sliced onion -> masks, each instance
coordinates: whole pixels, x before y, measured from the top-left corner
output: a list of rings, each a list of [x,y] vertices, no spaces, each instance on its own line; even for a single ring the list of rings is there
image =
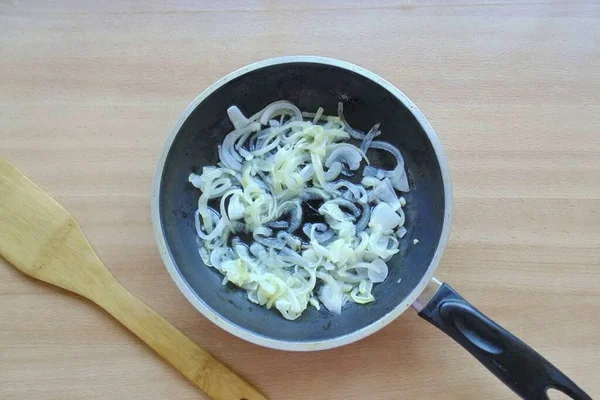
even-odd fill
[[[236,130],[240,130],[248,125],[250,122],[243,114],[238,107],[234,105],[228,108],[227,111],[228,116],[233,125]]]
[[[203,217],[204,229],[209,233],[211,233],[216,225],[217,225],[220,218],[219,213],[211,208],[205,207],[209,218],[205,222]],[[203,232],[202,225],[200,222],[200,218],[203,211],[199,208],[194,215],[195,224],[195,228],[199,237],[206,236],[208,235]]]
[[[242,171],[242,165],[241,160],[236,159],[232,154],[230,150],[225,149],[221,144],[218,148],[218,152],[221,163],[225,166],[235,171]]]
[[[360,150],[364,153],[366,153],[372,142],[374,138],[380,135],[381,131],[379,129],[380,125],[381,124],[377,123],[369,130],[362,141],[361,145],[360,146]]]
[[[311,153],[311,159],[313,167],[315,172],[315,176],[316,180],[321,187],[322,187],[326,185],[326,181],[322,163],[319,156],[315,153]],[[313,181],[315,180],[313,177]]]
[[[201,230],[197,229],[198,236],[203,239],[207,241],[210,241],[216,238],[226,227],[226,225],[225,218],[221,218],[210,234],[206,234]]]
[[[188,181],[195,187],[199,189],[203,189],[204,185],[204,183],[201,176],[193,173],[192,172],[189,176]]]
[[[213,266],[219,269],[221,264],[224,259],[231,259],[233,256],[231,249],[232,248],[226,247],[216,247],[210,254],[210,261]]]
[[[398,169],[398,166],[393,172],[390,177],[393,187],[402,192],[407,192],[410,190],[408,180],[408,178],[404,169]]]
[[[267,226],[272,229],[285,229],[289,228],[289,222],[285,221],[272,221],[268,223]]]
[[[359,233],[363,231],[367,227],[371,217],[371,208],[369,204],[363,203],[363,209],[361,215],[359,219],[356,223],[356,232]]]
[[[251,254],[260,260],[263,260],[268,257],[268,254],[266,248],[260,244],[256,242],[253,242],[249,249]]]
[[[316,274],[318,278],[325,281],[321,288],[319,292],[319,299],[326,308],[333,313],[337,314],[341,314],[341,308],[345,302],[343,294],[342,289],[339,283],[329,275],[320,272]]]
[[[230,220],[237,220],[242,219],[244,214],[245,206],[242,201],[241,191],[237,191],[231,198],[228,207],[228,211],[227,213]]]
[[[350,182],[346,180],[339,180],[328,185],[330,189],[337,190],[343,187],[347,188],[347,192],[344,194],[350,194],[347,196],[343,195],[347,200],[356,201],[363,203],[366,203],[368,200],[368,196],[365,188],[361,185],[357,185]]]
[[[358,284],[365,279],[362,276],[357,273],[352,273],[346,270],[347,271],[340,270],[336,270],[331,273],[331,274],[336,280],[340,280],[346,283],[357,284]]]
[[[320,119],[323,113],[324,109],[321,107],[319,107],[313,119],[312,123],[316,125],[317,123]]]
[[[343,110],[343,106],[344,106],[342,102],[338,102],[338,115],[341,121],[344,125],[345,126],[345,130],[349,133],[352,138],[358,140],[363,140],[365,136],[366,135],[362,132],[358,130],[354,129],[349,125],[344,116]]]
[[[314,175],[314,169],[312,165],[310,164],[305,165],[300,172],[300,175],[304,181],[308,181],[312,179]],[[327,175],[326,173],[325,179],[327,180]]]
[[[304,193],[302,196],[302,200],[304,201],[321,200],[326,200],[330,198],[331,198],[331,194],[321,189],[315,188],[309,188],[304,191]]]
[[[347,143],[343,143],[341,144],[335,145],[334,149],[330,152],[326,160],[325,165],[327,168],[331,167],[333,163],[338,162],[347,165],[351,170],[355,170],[359,168],[362,160],[366,158],[363,152],[357,147]]]
[[[396,228],[402,221],[401,217],[394,211],[392,207],[385,203],[380,203],[373,209],[370,221],[369,226],[374,229],[379,229],[385,232],[390,231]]]
[[[376,186],[373,190],[374,197],[380,202],[386,203],[396,210],[401,207],[399,199],[389,178],[384,178],[379,185]]]
[[[225,205],[227,199],[235,195],[239,196],[242,192],[238,189],[234,189],[227,192],[221,197],[220,204],[220,209],[221,215],[227,227],[231,230],[235,230],[234,224],[228,215],[228,211]],[[230,206],[232,202],[230,198]],[[242,208],[242,216],[243,214],[243,206]]]
[[[353,171],[348,169],[343,165],[343,167],[341,173],[343,175],[347,177],[352,177],[356,174]]]
[[[386,151],[392,154],[396,158],[397,164],[395,168],[390,171],[378,169],[365,168],[363,172],[363,176],[372,176],[373,172],[381,180],[384,176],[389,178],[394,188],[400,191],[407,192],[409,189],[407,177],[404,168],[404,158],[397,148],[388,143],[380,141],[372,141],[370,147]]]
[[[254,240],[260,244],[264,245],[266,247],[271,247],[280,250],[286,246],[286,244],[283,240],[275,238],[270,237],[273,233],[271,229],[263,227],[259,227],[254,230],[253,235]]]
[[[260,123],[263,125],[267,125],[268,121],[275,116],[282,115],[291,115],[293,119],[297,120],[302,121],[302,114],[300,110],[291,102],[282,100],[272,103],[265,108],[261,117],[260,118]]]
[[[342,207],[349,211],[356,218],[360,216],[361,212],[356,205],[352,202],[348,200],[341,198],[336,198],[338,199],[331,200],[330,203],[338,205],[340,207]]]
[[[280,144],[281,138],[276,135],[270,135],[259,143],[257,143],[255,147],[252,151],[252,156],[261,156],[270,152],[274,149]]]
[[[300,249],[302,243],[300,239],[294,235],[289,233],[285,231],[281,231],[277,233],[277,239],[281,240],[288,245],[291,249],[296,250]]]
[[[234,130],[227,135],[224,140],[222,146],[222,150],[228,154],[233,158],[240,163],[240,167],[243,159],[235,150],[235,142],[246,133],[242,131]]]
[[[354,287],[351,292],[350,296],[352,300],[356,303],[361,304],[366,304],[375,300],[375,299],[371,292],[372,289],[369,289],[369,291],[365,293],[361,293],[359,287]],[[365,282],[363,279],[360,283]],[[372,283],[371,281],[371,285],[372,287]]]
[[[361,262],[354,265],[353,268],[358,269],[363,268],[367,269],[367,274],[370,280],[374,283],[378,283],[382,282],[387,278],[388,272],[388,268],[386,263],[380,258],[376,258],[371,262]]]
[[[277,210],[277,215],[281,216],[285,214],[290,214],[290,219],[288,229],[287,227],[288,232],[293,232],[297,230],[300,226],[302,222],[302,208],[300,200],[296,200],[292,201],[287,201],[279,206]]]
[[[209,266],[209,267],[213,266],[213,265],[210,260],[210,255],[206,247],[199,247],[198,250],[198,252],[201,258],[205,265]]]
[[[285,247],[280,251],[280,255],[281,255],[285,257],[285,259],[290,260],[294,263],[305,268],[310,268],[310,265],[307,260],[306,260],[300,255],[296,252],[289,248]]]
[[[343,212],[335,201],[336,200],[330,200],[321,205],[318,210],[319,213],[327,218],[328,217],[333,220],[340,222],[347,221],[355,218]]]
[[[386,261],[399,251],[397,238],[393,235],[382,235],[381,232],[374,232],[369,236],[368,251],[371,253]]]
[[[404,169],[404,159],[402,155],[398,149],[392,145],[386,142],[380,141],[372,141],[369,148],[380,149],[388,152],[392,154],[397,161],[397,166]]]
[[[330,166],[324,177],[325,181],[332,181],[336,179],[340,174],[342,172],[343,166],[341,162],[337,161],[334,161]]]
[[[382,282],[387,278],[388,274],[388,269],[387,265],[382,259],[376,259],[370,263],[377,268],[368,270],[368,275],[372,283],[378,283]]]
[[[366,166],[363,171],[363,176],[366,177],[374,177],[379,180],[383,179],[387,176],[385,172],[390,172],[381,169],[370,166]]]
[[[302,230],[307,237],[311,237],[311,233],[313,225],[315,227],[313,235],[317,242],[322,245],[326,245],[331,242],[335,235],[335,232],[331,229],[325,224],[321,223],[317,223],[313,224],[311,223],[307,223],[302,226]]]
[[[405,227],[401,226],[398,230],[396,234],[400,240],[401,239],[407,234],[407,231]]]

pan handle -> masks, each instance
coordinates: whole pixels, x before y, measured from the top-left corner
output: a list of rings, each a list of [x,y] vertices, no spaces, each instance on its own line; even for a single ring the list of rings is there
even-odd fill
[[[417,301],[414,305],[420,316],[448,335],[480,361],[485,367],[523,399],[532,400],[548,400],[547,390],[556,389],[576,400],[592,400],[589,396],[562,372],[530,347],[479,311],[448,285],[443,283],[437,292],[430,291],[431,298],[425,303]],[[434,280],[439,286],[440,281]]]

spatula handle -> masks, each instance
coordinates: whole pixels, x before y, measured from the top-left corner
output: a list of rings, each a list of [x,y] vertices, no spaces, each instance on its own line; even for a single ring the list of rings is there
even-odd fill
[[[112,279],[101,287],[95,294],[93,300],[113,316],[197,386],[213,399],[218,400],[267,400],[265,396],[196,344],[168,322],[121,286],[116,280]]]
[[[93,250],[80,227],[71,215],[45,192],[0,157],[0,254],[25,274],[89,298],[106,310],[212,398],[218,400],[267,400],[257,390],[218,361],[121,286],[106,268]]]

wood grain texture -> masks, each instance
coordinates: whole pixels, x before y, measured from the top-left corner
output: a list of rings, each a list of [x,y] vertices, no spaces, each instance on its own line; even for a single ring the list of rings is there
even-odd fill
[[[172,325],[125,289],[113,276],[95,253],[77,222],[65,209],[41,189],[4,160],[0,159],[0,250],[0,255],[25,274],[39,280],[80,295],[94,302],[108,312],[214,400],[267,400],[262,394],[178,330]]]
[[[420,107],[437,132],[448,155],[455,191],[455,214],[450,243],[438,274],[477,306],[547,357],[593,397],[600,397],[600,177],[600,8],[594,1],[451,2],[383,1],[250,1],[34,1],[0,0],[0,153],[50,193],[77,218],[100,257],[125,286],[206,349],[246,377],[273,399],[513,399],[513,394],[452,341],[409,311],[377,334],[346,347],[323,352],[295,354],[261,348],[227,334],[202,317],[180,294],[162,265],[153,241],[149,208],[152,174],[164,139],[187,104],[208,85],[230,71],[251,62],[279,55],[312,54],[341,58],[373,70],[399,87]],[[7,265],[0,265],[0,399],[199,399],[202,394],[107,315],[79,299],[27,278]]]

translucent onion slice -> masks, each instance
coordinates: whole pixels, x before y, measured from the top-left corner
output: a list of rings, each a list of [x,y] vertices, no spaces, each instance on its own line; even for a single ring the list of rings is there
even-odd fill
[[[345,129],[350,135],[353,139],[359,140],[363,140],[365,136],[366,135],[362,132],[358,130],[354,129],[349,125],[344,116],[344,110],[343,112],[344,105],[341,101],[338,104],[338,114],[339,118],[344,125]]]
[[[347,165],[351,170],[355,170],[359,168],[362,160],[366,158],[363,152],[357,147],[347,143],[342,143],[335,146],[326,159],[325,166],[329,168],[332,164],[337,162],[343,164]]]
[[[365,168],[363,174],[366,176],[376,175],[381,180],[384,176],[389,178],[392,184],[395,189],[404,192],[409,192],[408,180],[404,168],[404,158],[397,148],[388,143],[380,141],[372,141],[369,148],[384,150],[392,154],[397,162],[396,167],[391,171],[379,169]]]
[[[385,203],[391,206],[395,210],[400,209],[401,205],[400,201],[389,178],[384,178],[373,190],[373,194],[376,200],[380,202]]]
[[[364,153],[366,153],[372,142],[374,138],[380,135],[381,131],[379,129],[380,125],[381,124],[377,123],[369,130],[362,141],[360,146],[360,150]]]
[[[290,115],[293,119],[301,121],[302,119],[302,114],[300,110],[292,103],[288,101],[277,101],[272,103],[265,108],[260,118],[260,123],[263,125],[267,125],[269,120],[275,116],[284,115]]]
[[[227,111],[228,116],[233,125],[236,130],[240,130],[248,125],[250,122],[243,114],[238,107],[234,105],[228,108]]]
[[[378,229],[384,232],[388,232],[394,229],[402,222],[402,218],[397,214],[391,206],[386,203],[380,203],[372,210],[371,218],[368,226],[374,229]]]

